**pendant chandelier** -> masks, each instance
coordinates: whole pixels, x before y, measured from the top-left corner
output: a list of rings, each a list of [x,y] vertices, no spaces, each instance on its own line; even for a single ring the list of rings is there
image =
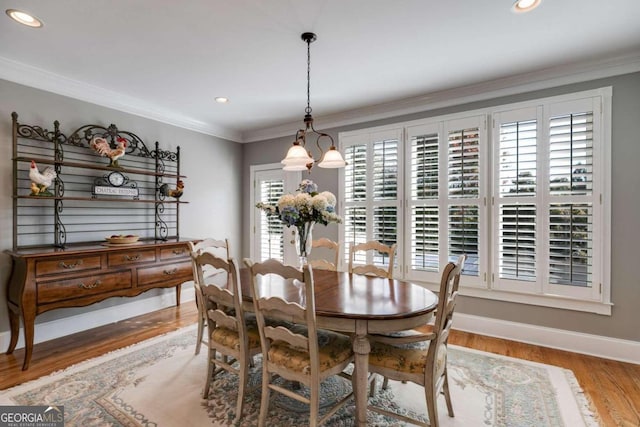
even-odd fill
[[[313,125],[313,118],[311,113],[310,100],[310,44],[317,39],[315,33],[306,32],[301,35],[302,40],[307,43],[307,106],[305,110],[304,122],[305,128],[297,131],[292,147],[289,149],[286,156],[281,162],[285,171],[301,171],[306,169],[310,171],[315,162],[320,168],[336,168],[345,167],[346,163],[340,153],[337,149],[331,136],[325,133],[316,131]],[[318,160],[313,159],[310,151],[306,148],[307,136],[312,133],[317,133],[316,144],[320,152]],[[320,143],[323,138],[330,140],[330,145],[326,153],[322,149]]]

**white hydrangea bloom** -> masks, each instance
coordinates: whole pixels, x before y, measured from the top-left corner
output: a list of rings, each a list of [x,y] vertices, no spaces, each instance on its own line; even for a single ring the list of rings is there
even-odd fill
[[[327,202],[328,205],[331,206],[335,207],[336,203],[336,197],[331,192],[327,191],[324,191],[319,194],[319,195],[325,198]]]
[[[321,213],[324,219],[328,222],[333,222],[340,223],[342,222],[342,218],[334,212],[325,212],[327,211]]]
[[[319,211],[323,211],[327,208],[328,204],[327,200],[323,195],[319,194],[312,197],[311,202],[313,208]]]
[[[312,200],[311,196],[307,193],[299,193],[295,195],[295,205],[299,210],[303,208],[310,208],[311,206],[311,200]]]
[[[291,206],[295,206],[296,203],[295,196],[290,194],[283,194],[278,201],[278,207],[281,212],[285,207]]]
[[[342,218],[335,211],[336,198],[333,193],[326,191],[316,195],[317,185],[308,179],[301,181],[297,194],[284,194],[280,197],[276,206],[261,202],[256,204],[256,207],[262,210],[269,215],[277,215],[284,224],[301,227],[309,223],[318,222],[325,225],[331,222],[342,223]],[[311,193],[315,194],[312,198]]]

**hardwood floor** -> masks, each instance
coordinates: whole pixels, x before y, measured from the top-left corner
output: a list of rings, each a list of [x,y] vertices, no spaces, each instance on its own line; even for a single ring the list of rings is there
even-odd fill
[[[452,332],[450,343],[480,350],[568,368],[573,371],[586,394],[593,403],[603,426],[640,427],[640,366],[505,340],[457,331]],[[30,369],[24,373],[21,369],[24,350],[16,350],[13,355],[0,354],[0,390],[46,375],[74,364],[179,328],[196,322],[197,314],[195,304],[188,302],[182,306],[169,308],[138,317],[35,345]]]

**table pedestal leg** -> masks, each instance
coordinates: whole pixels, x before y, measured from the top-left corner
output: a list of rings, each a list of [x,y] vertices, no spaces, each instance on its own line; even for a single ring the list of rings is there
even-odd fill
[[[366,321],[357,320],[356,325],[356,335],[353,342],[353,349],[355,354],[354,363],[353,385],[356,405],[356,424],[360,426],[367,426],[367,403],[368,405],[367,392],[368,360],[370,349],[370,344],[367,335],[367,328]]]

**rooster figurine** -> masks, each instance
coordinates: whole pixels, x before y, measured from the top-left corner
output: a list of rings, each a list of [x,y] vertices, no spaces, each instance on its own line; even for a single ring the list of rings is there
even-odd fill
[[[29,178],[31,181],[31,196],[54,196],[48,189],[52,184],[57,175],[54,169],[50,167],[45,168],[41,173],[35,163],[32,159],[29,174]]]
[[[104,157],[108,157],[110,161],[109,167],[119,168],[118,159],[124,156],[128,143],[126,139],[121,137],[117,137],[117,148],[112,149],[108,141],[104,138],[95,136],[90,143],[91,148],[95,150],[99,154]]]
[[[160,187],[159,192],[164,196],[172,197],[178,199],[183,195],[184,184],[182,180],[178,180],[176,183],[176,189],[170,189],[168,184],[162,184]]]

